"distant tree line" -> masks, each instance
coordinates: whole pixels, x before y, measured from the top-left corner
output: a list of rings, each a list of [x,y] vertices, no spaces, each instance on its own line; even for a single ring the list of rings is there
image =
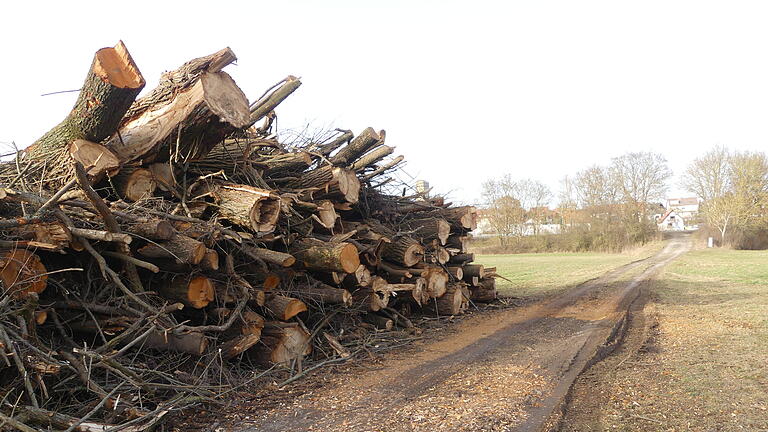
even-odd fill
[[[689,165],[682,178],[682,186],[693,192],[701,199],[700,214],[704,225],[718,234],[720,243],[740,248],[765,248],[768,244],[768,159],[764,152],[733,152],[722,146],[716,146],[702,156],[697,158]]]
[[[529,179],[515,180],[509,175],[483,183],[483,196],[486,206],[487,219],[500,240],[500,245],[511,250],[619,250],[629,245],[646,242],[658,236],[654,215],[660,213],[659,201],[664,197],[672,173],[663,155],[647,152],[628,153],[612,159],[610,164],[603,166],[595,165],[564,178],[559,196],[559,205],[553,221],[553,212],[546,209],[554,197],[550,189],[539,181]],[[560,234],[556,236],[542,236],[539,227],[545,222],[560,224]]]

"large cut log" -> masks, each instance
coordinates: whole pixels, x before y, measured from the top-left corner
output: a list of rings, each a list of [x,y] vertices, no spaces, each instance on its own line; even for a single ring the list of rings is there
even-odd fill
[[[17,249],[0,252],[0,293],[10,294],[15,297],[24,297],[32,293],[41,293],[46,289],[48,276],[46,268],[39,257],[35,254],[25,249]]]
[[[332,180],[324,186],[324,192],[320,196],[344,201],[351,204],[357,203],[359,199],[360,185],[360,181],[354,171],[344,168],[336,167],[332,169]]]
[[[463,265],[470,262],[474,261],[475,258],[473,253],[466,253],[462,254],[453,255],[449,261],[450,264],[455,265]]]
[[[128,201],[137,201],[152,197],[157,187],[155,178],[150,170],[142,168],[130,167],[124,167],[118,174],[111,179],[112,183],[115,187],[116,191],[120,197]]]
[[[103,48],[96,52],[90,69],[73,108],[65,119],[26,149],[24,159],[34,165],[28,174],[41,174],[45,169],[45,178],[41,178],[53,188],[68,182],[74,176],[73,161],[73,154],[88,168],[87,162],[93,163],[100,152],[105,162],[114,160],[114,155],[97,144],[114,133],[127,110],[144,86],[145,81],[122,41],[112,48]],[[75,144],[75,140],[87,140],[89,144],[79,143]]]
[[[417,241],[410,237],[401,237],[384,246],[382,252],[382,258],[389,261],[409,267],[411,267],[422,261],[424,256],[424,247]]]
[[[298,152],[284,153],[271,156],[266,156],[253,161],[258,165],[264,168],[264,173],[274,176],[281,174],[299,173],[303,171],[312,164],[312,159],[307,152],[300,151]]]
[[[330,162],[337,166],[347,166],[372,149],[376,146],[383,143],[385,134],[383,130],[377,133],[373,128],[368,127],[345,146],[340,149],[334,156],[330,158]]]
[[[470,239],[470,236],[454,235],[450,235],[445,245],[445,246],[449,248],[458,250],[458,252],[463,254],[467,252]]]
[[[335,150],[341,146],[350,142],[354,137],[353,133],[348,130],[342,130],[338,129],[336,130],[343,133],[329,142],[325,142],[321,144],[316,144],[313,149],[315,153],[325,156],[329,155]]]
[[[464,296],[460,284],[450,284],[448,287],[444,295],[436,299],[436,310],[441,315],[457,315],[461,313],[464,300]]]
[[[289,250],[292,255],[304,265],[307,269],[321,271],[333,271],[347,273],[351,273],[357,270],[360,263],[357,248],[352,244],[343,242],[339,243],[325,242],[310,238],[306,238],[298,240],[291,244]]]
[[[216,201],[219,209],[219,214],[224,218],[235,224],[249,228],[256,232],[268,233],[274,231],[280,212],[281,199],[273,192],[246,185],[228,184],[222,184],[214,187],[210,192]]]
[[[473,230],[477,228],[477,209],[473,206],[464,206],[462,207],[453,207],[440,209],[436,213],[445,219],[455,227],[468,230]]]
[[[450,276],[454,278],[455,281],[459,281],[463,279],[464,275],[463,268],[460,266],[447,266],[446,269]]]
[[[202,309],[215,299],[215,287],[213,282],[208,278],[201,275],[196,276],[181,275],[167,280],[159,286],[157,290],[160,295],[171,300],[175,300],[180,302],[186,306],[196,309]]]
[[[367,313],[362,316],[364,321],[373,325],[378,329],[388,331],[393,329],[394,323],[391,319],[385,317],[374,313]]]
[[[441,245],[445,245],[450,235],[451,226],[445,219],[437,218],[430,218],[428,219],[416,219],[405,222],[404,226],[411,230],[411,237],[417,238],[422,240],[422,242],[431,240],[438,239]]]
[[[300,313],[307,311],[307,307],[305,303],[298,299],[277,294],[270,294],[265,301],[265,308],[268,313],[275,318],[283,321],[287,321]]]
[[[372,280],[372,276],[370,270],[366,266],[361,264],[354,272],[347,275],[342,279],[341,283],[344,287],[349,289],[353,289],[357,287],[365,287],[370,285]]]
[[[484,279],[481,279],[479,286],[471,288],[471,300],[475,302],[479,302],[484,303],[491,302],[497,299],[498,295],[496,288],[495,278],[488,278]]]
[[[184,235],[179,234],[168,240],[155,243],[150,243],[138,249],[138,253],[146,257],[155,258],[172,258],[178,263],[195,265],[200,263],[204,259],[208,249],[206,247],[204,243]]]
[[[434,246],[428,248],[425,252],[424,259],[425,262],[435,264],[446,264],[450,260],[451,256],[448,250],[440,246],[436,246],[432,245]],[[437,242],[437,240],[434,241]]]
[[[420,274],[427,282],[427,286],[426,290],[430,297],[437,298],[443,296],[446,291],[449,277],[445,271],[438,267],[429,267]]]
[[[319,282],[311,285],[299,286],[292,290],[289,295],[297,297],[309,303],[313,302],[323,304],[339,304],[347,307],[352,306],[353,298],[350,292],[341,288],[336,288]]]
[[[254,346],[260,341],[261,335],[259,331],[259,334],[248,334],[236,336],[221,344],[219,347],[223,359],[228,360],[238,356]]]
[[[382,159],[394,152],[394,148],[385,145],[379,147],[364,155],[359,159],[350,165],[350,169],[359,172],[364,170],[368,167],[378,162]]]
[[[296,323],[268,322],[262,331],[260,343],[250,351],[253,352],[256,360],[262,363],[269,364],[286,364],[307,355],[311,354],[312,348],[310,341],[310,334]]]
[[[159,85],[148,95],[138,100],[127,113],[118,132],[107,141],[107,147],[124,163],[136,160],[167,160],[186,161],[204,156],[212,147],[234,131],[250,125],[250,114],[246,97],[228,74],[221,72],[222,68],[236,59],[231,50],[227,48],[209,56],[192,60],[174,71],[163,74]]]
[[[170,332],[161,332],[157,331],[152,333],[144,340],[144,345],[148,348],[167,350],[191,354],[196,356],[200,356],[204,354],[208,346],[208,340],[204,334],[199,332],[194,332],[183,334],[177,334]]]
[[[125,231],[135,235],[142,239],[148,239],[157,241],[168,240],[172,239],[176,235],[176,231],[171,223],[165,220],[157,219],[148,219],[146,220],[141,220],[128,224],[124,224],[120,227]]]
[[[471,277],[484,278],[485,276],[485,271],[483,265],[475,264],[467,264],[463,266],[464,279]]]

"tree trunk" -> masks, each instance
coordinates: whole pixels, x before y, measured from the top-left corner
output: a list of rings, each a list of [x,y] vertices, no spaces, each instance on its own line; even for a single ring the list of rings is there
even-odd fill
[[[441,245],[445,245],[450,235],[451,226],[445,219],[435,218],[430,218],[428,219],[416,219],[405,222],[404,225],[408,230],[413,231],[410,235],[415,238],[422,239],[422,242],[437,239]]]
[[[305,303],[298,299],[284,296],[277,294],[272,294],[266,297],[265,308],[270,315],[279,320],[286,321],[299,314],[299,313],[307,311],[307,307]]]
[[[262,331],[261,342],[252,351],[256,360],[264,364],[287,364],[306,355],[312,354],[312,347],[310,341],[310,335],[301,327],[295,323],[289,323],[269,322]]]
[[[175,334],[170,332],[166,333],[160,331],[151,333],[144,341],[144,345],[148,348],[167,350],[186,353],[201,357],[205,352],[208,346],[208,340],[204,333],[194,332],[183,334]]]
[[[156,219],[152,220],[148,220],[127,224],[120,225],[123,231],[136,235],[144,239],[148,239],[156,241],[170,240],[176,235],[176,231],[172,224],[165,220]]]
[[[175,260],[179,263],[195,265],[200,263],[203,260],[208,249],[205,244],[201,242],[184,235],[178,234],[169,240],[156,243],[150,243],[138,249],[138,253],[146,257],[155,258],[171,258]]]
[[[474,287],[471,291],[471,300],[475,302],[479,302],[484,303],[495,301],[497,299],[498,295],[494,278],[481,279],[479,287]]]
[[[252,247],[243,245],[241,248],[246,254],[253,258],[259,259],[282,267],[289,267],[295,264],[296,260],[292,255],[286,253],[263,248]]]
[[[202,309],[215,299],[215,288],[213,282],[208,278],[201,275],[192,277],[190,276],[178,276],[167,281],[159,286],[157,290],[159,294],[168,299],[179,301],[186,306],[196,309]]]
[[[481,278],[485,277],[484,265],[472,264],[468,264],[463,266],[464,278],[471,277],[476,277]]]
[[[377,329],[389,331],[393,329],[394,323],[391,319],[385,317],[374,313],[368,313],[363,315],[363,320],[368,323],[374,325]]]
[[[94,59],[74,107],[63,121],[26,149],[24,159],[33,163],[34,167],[27,173],[41,175],[45,169],[45,178],[36,178],[46,182],[54,189],[68,182],[74,175],[72,164],[71,152],[80,155],[79,146],[71,146],[77,140],[86,140],[97,144],[114,133],[127,110],[144,86],[145,81],[123,43],[119,42],[114,48],[103,48],[96,52]]]
[[[360,185],[360,181],[354,171],[338,167],[332,168],[332,178],[330,182],[324,186],[325,192],[321,193],[321,197],[326,197],[341,200],[351,204],[357,203],[359,199]]]
[[[236,336],[220,345],[219,347],[223,359],[228,360],[238,356],[256,345],[261,339],[260,331],[258,334],[249,334]]]
[[[270,191],[245,185],[223,184],[215,187],[211,192],[219,207],[219,214],[224,218],[235,224],[249,228],[256,232],[268,233],[274,231],[280,212],[281,201],[277,195]]]
[[[464,297],[461,288],[459,284],[451,284],[447,289],[444,295],[438,298],[436,302],[436,306],[437,312],[441,315],[457,315],[461,313],[462,309],[462,305],[464,301]]]
[[[473,253],[465,253],[463,254],[459,254],[452,256],[450,260],[449,259],[449,264],[456,265],[463,265],[466,263],[474,261],[474,257],[475,258]]]
[[[368,127],[364,131],[345,146],[340,149],[334,156],[330,158],[330,162],[334,165],[339,166],[346,166],[354,161],[379,144],[383,142],[385,134],[383,130],[378,133],[372,128]]]
[[[281,82],[279,86],[268,94],[252,104],[250,107],[250,117],[249,126],[254,124],[266,116],[272,111],[301,85],[301,81],[297,78],[293,76],[289,76]]]
[[[353,245],[349,243],[331,243],[309,238],[306,238],[298,240],[291,244],[289,249],[291,253],[297,260],[301,261],[306,268],[311,270],[326,271],[332,271],[348,273],[354,272],[360,264],[357,248]]]
[[[411,267],[422,261],[424,256],[424,247],[411,237],[401,237],[391,243],[385,245],[382,251],[382,258],[407,267]]]
[[[128,201],[137,201],[152,197],[157,187],[157,184],[150,170],[142,168],[136,168],[124,167],[118,175],[112,178],[112,183],[115,185],[116,191],[120,197]]]
[[[463,268],[460,266],[449,266],[447,267],[446,268],[447,272],[457,281],[459,281],[463,279],[464,275]]]
[[[299,286],[295,289],[290,291],[290,295],[303,299],[306,302],[314,302],[322,304],[339,304],[348,307],[352,305],[353,298],[349,291],[341,288],[336,288],[322,283],[318,283],[313,286]]]
[[[117,133],[107,143],[107,147],[125,163],[136,160],[163,161],[169,160],[186,161],[202,157],[216,144],[233,132],[250,125],[250,114],[246,97],[228,74],[219,70],[236,59],[229,48],[212,55],[193,60],[174,71],[163,74],[160,84],[148,95],[140,99],[130,108]]]
[[[392,153],[395,149],[389,146],[384,145],[375,149],[364,155],[359,159],[350,165],[350,169],[357,172],[364,171],[368,167],[373,165]]]

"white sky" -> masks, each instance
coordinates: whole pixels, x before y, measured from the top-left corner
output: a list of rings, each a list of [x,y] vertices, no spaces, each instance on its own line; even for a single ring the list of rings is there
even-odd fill
[[[768,133],[768,2],[596,1],[329,1],[155,2],[5,2],[0,29],[3,60],[0,70],[0,142],[14,141],[23,148],[65,117],[77,93],[40,97],[42,93],[79,88],[95,51],[123,40],[152,88],[163,70],[173,69],[188,60],[230,46],[241,60],[227,69],[251,100],[289,73],[301,77],[304,85],[278,108],[279,127],[341,127],[358,132],[367,126],[387,129],[387,142],[408,159],[407,171],[462,202],[478,202],[481,181],[504,174],[537,178],[556,188],[561,177],[631,150],[663,152],[675,173],[680,173],[692,157],[719,143],[735,149],[766,150]]]

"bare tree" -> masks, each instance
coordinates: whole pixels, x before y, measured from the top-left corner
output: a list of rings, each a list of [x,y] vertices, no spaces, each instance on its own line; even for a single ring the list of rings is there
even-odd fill
[[[631,206],[631,213],[640,221],[644,220],[647,215],[648,206],[652,200],[662,200],[668,188],[668,180],[673,172],[668,168],[666,159],[660,154],[648,152],[637,152],[635,153],[627,153],[621,156],[613,158],[610,170],[612,179],[617,185],[623,201]]]
[[[768,159],[764,153],[758,152],[749,152],[730,154],[726,153],[726,178],[722,182],[722,190],[716,190],[717,194],[713,193],[714,189],[709,190],[709,198],[703,202],[701,211],[707,224],[711,227],[717,229],[720,235],[721,244],[726,244],[727,235],[735,231],[747,231],[752,229],[768,227]]]
[[[702,156],[697,158],[689,165],[684,174],[682,180],[682,186],[694,193],[700,198],[705,201],[709,201],[723,196],[730,189],[729,180],[730,160],[731,156],[729,150],[723,146],[716,146]]]

